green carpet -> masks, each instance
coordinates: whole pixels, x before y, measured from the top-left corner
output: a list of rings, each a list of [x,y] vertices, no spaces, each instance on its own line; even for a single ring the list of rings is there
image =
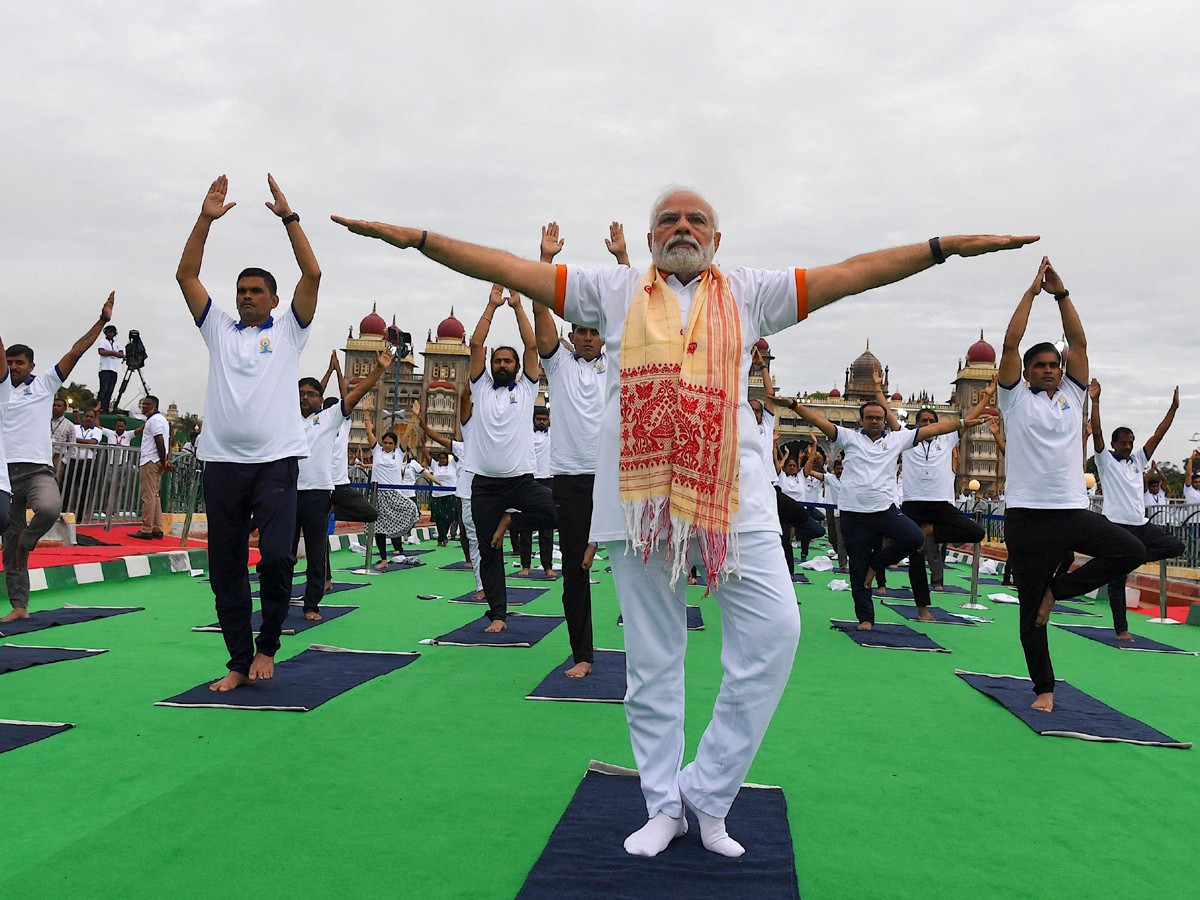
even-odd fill
[[[35,594],[34,609],[79,604],[147,606],[147,611],[15,638],[11,642],[112,649],[103,656],[0,675],[0,718],[76,722],[76,729],[0,756],[7,830],[0,898],[219,898],[231,896],[513,898],[592,759],[633,766],[623,711],[619,705],[529,702],[523,696],[569,654],[565,626],[531,649],[428,647],[417,644],[481,615],[482,607],[416,600],[418,592],[456,596],[471,587],[471,574],[435,568],[460,556],[450,548],[425,556],[423,568],[370,579],[373,588],[352,593],[360,610],[284,642],[280,660],[316,642],[358,649],[421,650],[422,659],[303,714],[158,708],[153,703],[224,673],[222,637],[188,630],[213,620],[210,586],[180,574]],[[1132,897],[1154,891],[1185,898],[1196,886],[1188,832],[1200,816],[1200,752],[1041,737],[953,675],[953,668],[1024,675],[1015,608],[989,604],[995,624],[972,628],[920,625],[952,655],[863,649],[827,627],[829,618],[853,616],[849,594],[828,591],[829,574],[810,573],[812,586],[797,586],[804,626],[795,671],[748,780],[783,786],[789,804],[801,893],[806,899]],[[1058,674],[1105,702],[1181,740],[1200,740],[1200,658],[1118,651],[1063,632],[1050,635]],[[688,635],[688,752],[706,724],[719,682],[720,615],[716,602],[692,588],[688,596],[703,607],[708,630]],[[612,580],[599,562],[594,590],[596,646],[623,647]],[[1133,631],[1200,651],[1200,629],[1155,627],[1133,614]],[[560,613],[560,586],[554,585],[522,612]],[[586,887],[563,885],[563,898],[587,897]],[[948,594],[939,604],[951,611],[966,598]],[[356,560],[345,550],[334,555],[335,568]],[[879,621],[902,621],[877,605]]]

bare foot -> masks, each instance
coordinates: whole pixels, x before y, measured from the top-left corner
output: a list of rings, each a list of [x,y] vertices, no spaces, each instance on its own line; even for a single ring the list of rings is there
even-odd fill
[[[931,585],[930,590],[937,592],[945,592],[945,588],[944,584],[938,584],[936,585]]]
[[[493,620],[485,630],[485,633],[498,633],[507,629],[506,621],[497,619],[498,620]]]
[[[209,687],[210,691],[219,692],[227,692],[239,687],[247,685],[251,683],[250,679],[245,675],[239,672],[234,671],[230,671],[221,679],[213,683]]]
[[[1116,632],[1116,639],[1121,642],[1126,642],[1130,643],[1134,642],[1133,636],[1127,631]]]
[[[516,574],[521,577],[523,577],[531,575],[531,568],[521,568]]]
[[[260,679],[267,680],[273,678],[274,671],[273,658],[258,652],[251,663],[248,679],[251,683]]]
[[[325,592],[329,592],[332,587],[332,580],[327,579],[325,583],[324,588]]]
[[[865,585],[869,590],[872,586],[872,584],[875,579],[875,572],[873,568],[868,568],[865,580]]]
[[[389,563],[388,559],[382,559],[373,566],[374,570],[381,571],[386,569]]]
[[[10,622],[29,617],[28,609],[23,607],[14,607],[11,612],[6,615],[2,618],[0,618],[0,622]]]
[[[860,622],[856,629],[858,631],[867,631],[872,630],[873,626],[872,622],[863,621],[865,622]]]
[[[322,621],[322,617],[318,611],[306,610],[304,614],[305,619],[309,621]]]
[[[1049,692],[1038,694],[1031,708],[1049,712],[1053,710],[1053,692]]]
[[[917,606],[918,615],[918,619],[922,621],[936,621],[935,617],[931,613],[928,606]]]
[[[503,537],[511,522],[511,515],[506,512],[502,517],[492,538],[491,545],[494,549],[503,549]]]
[[[545,577],[550,580],[557,579],[559,576],[557,572],[551,568],[544,570]]]
[[[579,678],[587,676],[592,670],[592,664],[587,662],[580,662],[569,669],[564,671],[564,676],[572,678]]]
[[[886,586],[877,586],[874,590],[874,595],[881,597],[888,597]],[[870,583],[868,580],[867,587],[870,588]]]
[[[486,593],[483,589],[476,591],[473,595],[473,599],[478,600],[482,600],[486,599]]]
[[[1035,622],[1035,627],[1045,627],[1048,623],[1051,611],[1055,601],[1053,594],[1049,586],[1039,607]]]
[[[594,544],[589,544],[586,549],[583,557],[582,568],[586,570],[590,570],[597,552],[597,546]]]

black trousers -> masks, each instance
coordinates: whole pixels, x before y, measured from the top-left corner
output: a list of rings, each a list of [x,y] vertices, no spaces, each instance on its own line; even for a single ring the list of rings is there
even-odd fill
[[[227,668],[247,675],[255,651],[272,658],[280,647],[279,637],[289,609],[292,576],[296,559],[291,549],[297,514],[297,458],[288,458],[265,463],[249,464],[209,462],[205,467],[204,492],[208,526],[210,582],[215,598],[216,611],[230,658]],[[248,570],[249,536],[253,523],[258,530],[261,559],[257,566],[263,622],[256,643],[251,626],[252,605]]]
[[[590,587],[590,574],[582,565],[589,538],[593,504],[594,474],[555,475],[552,480],[553,503],[562,559],[563,606],[574,663],[594,663],[593,632]]]
[[[1131,534],[1141,542],[1145,551],[1145,562],[1155,562],[1177,556],[1183,553],[1185,548],[1182,540],[1162,527],[1149,523],[1138,526],[1119,523],[1119,527]],[[1107,590],[1114,623],[1114,631],[1119,632],[1128,631],[1127,610],[1125,600],[1126,573],[1113,578],[1108,584]]]
[[[306,549],[306,584],[303,600],[305,611],[318,611],[320,602],[323,597],[327,570],[327,560],[329,546],[328,531],[330,508],[330,491],[320,490],[302,490],[297,492],[296,518],[292,546],[292,555],[295,560],[301,535],[303,535]]]
[[[919,549],[924,544],[924,535],[919,526],[905,516],[893,505],[886,510],[869,513],[852,512],[842,509],[839,517],[848,552],[850,578],[856,616],[860,622],[874,622],[874,608],[871,588],[865,584],[868,569],[872,569],[877,575]]]
[[[1125,575],[1144,562],[1146,549],[1136,537],[1099,514],[1083,509],[1037,509],[1008,507],[1005,516],[1005,539],[1020,604],[1020,636],[1034,693],[1051,693],[1054,688],[1054,674],[1048,647],[1047,627],[1036,627],[1035,619],[1048,586],[1056,601],[1080,596]],[[1057,574],[1065,555],[1078,551],[1093,558],[1075,571]]]
[[[977,543],[983,540],[985,533],[983,528],[961,513],[952,503],[935,501],[905,501],[902,505],[903,514],[919,526],[929,524],[933,526],[932,538],[934,544],[951,543]],[[925,544],[923,540],[922,546],[909,554],[909,577],[915,601],[918,606],[930,606],[930,592],[926,569]]]
[[[793,528],[802,545],[802,560],[807,558],[809,543],[825,533],[824,526],[811,514],[809,509],[783,492],[780,486],[775,485],[777,510],[781,527],[782,544],[789,573],[794,575],[794,554],[792,544],[792,534]]]
[[[541,566],[545,571],[553,570],[554,528],[538,529],[538,538],[539,560]],[[528,530],[513,531],[513,540],[523,569],[531,568],[532,558],[533,532]],[[543,479],[534,479],[537,483],[553,490],[553,477]]]
[[[351,522],[373,523],[378,517],[378,510],[371,504],[367,495],[347,484],[335,485],[330,495],[330,503],[336,519]],[[330,551],[326,541],[325,568],[327,575],[332,571]]]
[[[514,510],[510,527],[514,532],[554,527],[554,510],[551,490],[536,482],[531,474],[504,478],[497,478],[476,474],[473,480],[472,491],[472,514],[480,549],[481,575],[486,596],[489,602],[488,618],[494,621],[507,619],[507,598],[503,551],[492,547],[492,538],[506,510]]]
[[[108,412],[109,407],[112,396],[117,380],[118,371],[99,371],[99,391],[97,399],[99,411],[103,413]]]

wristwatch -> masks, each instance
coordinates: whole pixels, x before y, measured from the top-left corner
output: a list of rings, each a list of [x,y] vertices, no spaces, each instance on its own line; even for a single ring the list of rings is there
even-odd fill
[[[286,226],[291,223],[300,221],[300,217],[297,213],[293,212],[288,215],[281,218],[282,223]]]

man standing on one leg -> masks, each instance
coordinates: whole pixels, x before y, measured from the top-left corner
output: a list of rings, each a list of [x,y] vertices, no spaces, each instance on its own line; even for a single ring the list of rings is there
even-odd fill
[[[625,840],[627,853],[654,857],[686,829],[684,802],[698,814],[704,846],[722,855],[739,856],[744,849],[725,832],[725,816],[747,773],[790,674],[800,628],[794,589],[784,569],[775,504],[761,461],[761,447],[747,399],[750,352],[759,337],[780,331],[836,299],[900,280],[944,260],[947,254],[972,255],[1024,245],[1035,237],[962,236],[867,254],[814,271],[737,269],[728,276],[711,263],[721,239],[714,210],[700,195],[685,189],[670,189],[652,206],[648,243],[654,263],[644,274],[624,267],[596,269],[549,265],[415,229],[334,217],[352,231],[420,252],[471,277],[503,283],[550,307],[570,322],[598,329],[615,364],[609,367],[595,483],[592,538],[606,543],[625,624],[628,687],[625,706],[649,822]],[[723,678],[712,718],[692,763],[680,771],[684,748],[684,657],[687,639],[683,576],[695,547],[722,606]],[[704,430],[704,443],[688,437]]]
[[[1093,378],[1088,389],[1091,402],[1090,420],[1096,467],[1104,487],[1102,513],[1108,520],[1118,525],[1140,541],[1145,551],[1145,562],[1155,562],[1177,556],[1184,552],[1184,541],[1160,526],[1148,521],[1142,499],[1143,478],[1155,451],[1171,425],[1179,405],[1179,390],[1176,386],[1169,409],[1158,427],[1140,450],[1135,451],[1135,435],[1131,429],[1122,426],[1112,431],[1111,451],[1105,451],[1100,410],[1101,384]],[[1134,642],[1129,632],[1125,596],[1126,574],[1119,574],[1109,582],[1107,589],[1117,639],[1124,642]]]
[[[61,511],[61,497],[57,484],[49,422],[56,399],[56,393],[81,357],[94,343],[103,325],[111,319],[116,292],[109,295],[95,324],[82,336],[50,371],[34,376],[34,350],[23,344],[10,345],[5,352],[11,391],[8,410],[3,422],[3,433],[11,495],[10,516],[3,538],[3,566],[9,600],[13,608],[0,622],[28,617],[29,586],[28,557],[40,538],[53,526]],[[61,421],[68,424],[72,442],[75,428],[62,416]],[[32,507],[34,517],[26,524],[26,511]]]
[[[173,468],[169,455],[170,423],[159,410],[158,398],[152,395],[146,395],[141,402],[142,413],[146,418],[142,431],[139,462],[140,490],[142,509],[142,525],[138,531],[127,533],[132,537],[147,540],[158,540],[164,537],[160,492],[162,473]]]
[[[262,268],[244,269],[237,278],[237,320],[213,303],[199,277],[210,226],[236,204],[225,202],[228,182],[223,174],[210,186],[197,221],[187,241],[175,276],[210,355],[203,433],[197,456],[205,461],[204,494],[208,519],[210,574],[217,613],[229,655],[228,674],[209,687],[222,693],[273,675],[273,660],[290,603],[291,581],[295,560],[291,547],[296,518],[298,460],[309,452],[296,400],[299,357],[307,341],[316,307],[321,271],[296,215],[270,174],[267,179],[273,200],[265,205],[282,220],[301,274],[290,305],[278,318],[271,314],[279,303],[275,278]],[[251,522],[258,529],[261,560],[258,565],[262,622],[257,641],[253,638],[251,593],[247,567]]]
[[[998,376],[998,398],[1007,436],[1005,537],[1020,603],[1020,635],[1035,696],[1034,709],[1053,710],[1054,674],[1048,646],[1047,627],[1053,602],[1078,596],[1124,576],[1144,561],[1145,549],[1136,537],[1089,509],[1081,453],[1084,406],[1089,367],[1084,329],[1067,290],[1046,257],[1042,260],[1036,278],[1019,303],[1006,331]],[[1065,379],[1060,351],[1050,342],[1037,343],[1021,355],[1020,347],[1035,296],[1044,291],[1054,296],[1069,347]],[[1075,571],[1055,574],[1065,555],[1079,551],[1093,558]]]

